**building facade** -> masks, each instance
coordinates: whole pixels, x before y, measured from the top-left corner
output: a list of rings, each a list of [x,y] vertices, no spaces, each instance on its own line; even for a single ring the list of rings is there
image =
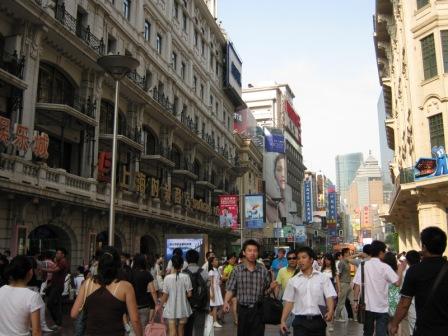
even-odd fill
[[[344,197],[357,173],[357,172],[363,161],[363,153],[349,153],[351,154],[337,155],[335,159],[336,169],[336,185],[337,191],[341,197],[342,202],[345,197]]]
[[[399,238],[400,250],[419,249],[419,232],[427,226],[438,226],[446,232],[448,199],[446,196],[448,183],[446,172],[446,156],[445,156],[448,113],[446,100],[448,34],[448,25],[444,19],[448,12],[445,1],[428,0],[402,1],[377,0],[374,24],[374,37],[380,82],[384,96],[386,119],[385,123],[388,145],[394,152],[394,159],[391,165],[391,175],[395,188],[391,201],[390,209],[386,218],[395,225]]]
[[[94,0],[20,0],[1,2],[0,7],[0,235],[0,249],[10,249],[15,253],[36,253],[59,246],[67,247],[73,264],[88,261],[96,249],[107,242],[114,98],[114,81],[96,64],[99,57],[110,54],[127,54],[139,59],[140,66],[120,83],[118,130],[118,165],[115,245],[122,251],[163,253],[165,233],[205,233],[209,235],[209,248],[224,251],[227,243],[238,236],[219,229],[216,209],[218,194],[234,192],[237,188],[239,146],[234,136],[232,119],[235,108],[243,104],[240,85],[236,85],[229,78],[225,60],[231,47],[224,33],[204,1],[150,0],[135,1],[125,0],[106,1]]]

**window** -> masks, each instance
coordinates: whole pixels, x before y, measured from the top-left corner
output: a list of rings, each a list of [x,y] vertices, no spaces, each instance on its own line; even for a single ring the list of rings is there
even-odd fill
[[[174,1],[173,16],[173,17],[177,19],[179,14],[179,5],[177,1]]]
[[[219,64],[216,60],[215,66],[215,70],[216,76],[219,76]]]
[[[438,114],[428,118],[430,135],[431,147],[432,148],[435,146],[445,146],[444,133],[443,120],[442,113]]]
[[[443,30],[442,32],[441,30],[441,36],[442,48],[444,67],[444,72],[447,73],[448,73],[448,30]]]
[[[124,17],[128,20],[130,19],[131,7],[131,0],[123,0],[123,13]]]
[[[200,86],[200,97],[203,102],[204,96],[204,86],[202,83]]]
[[[194,92],[197,93],[197,77],[195,76],[193,76],[193,84]]]
[[[174,95],[173,108],[174,115],[177,115],[177,112],[179,103],[179,99],[176,95],[175,97]]]
[[[218,109],[219,111],[219,105],[217,101],[215,104],[215,110],[218,116],[219,116]]]
[[[157,34],[156,43],[156,49],[159,54],[163,53],[162,52],[162,36],[159,34]]]
[[[116,39],[113,37],[109,35],[108,37],[107,44],[107,53],[110,54],[116,54]]]
[[[171,61],[171,65],[175,71],[176,69],[177,71],[177,55],[174,51],[172,54]]]
[[[201,40],[201,55],[204,56],[205,52],[205,42],[202,38]]]
[[[185,12],[183,12],[182,17],[182,21],[183,29],[186,33],[187,29],[187,16]]]
[[[214,51],[210,50],[210,68],[213,69],[213,62],[214,58],[213,56],[213,52]]]
[[[149,21],[147,20],[145,20],[144,27],[144,39],[147,41],[151,40],[150,39],[150,33],[151,25]]]
[[[194,34],[194,46],[197,47],[198,45],[198,33],[195,29]]]
[[[212,95],[210,95],[210,107],[213,107],[213,103],[214,99]]]
[[[417,0],[417,9],[419,9],[425,6],[429,3],[429,0]]]
[[[434,35],[432,34],[421,40],[422,55],[424,74],[424,80],[429,79],[437,75],[437,67],[435,47],[434,40]]]
[[[181,62],[181,77],[184,81],[185,80],[186,66],[187,65],[183,62]]]

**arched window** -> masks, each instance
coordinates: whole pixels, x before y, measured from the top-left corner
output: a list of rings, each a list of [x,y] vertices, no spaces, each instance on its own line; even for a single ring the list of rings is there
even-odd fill
[[[143,137],[144,153],[147,155],[153,155],[157,153],[157,145],[158,141],[156,137],[152,131],[147,127],[143,127]]]
[[[199,162],[196,159],[193,164],[193,173],[199,177],[200,177],[201,170],[201,166]]]
[[[74,107],[75,101],[75,95],[76,89],[68,77],[52,65],[45,63],[41,63],[39,69],[38,85],[37,98],[37,102],[48,103],[62,104]]]

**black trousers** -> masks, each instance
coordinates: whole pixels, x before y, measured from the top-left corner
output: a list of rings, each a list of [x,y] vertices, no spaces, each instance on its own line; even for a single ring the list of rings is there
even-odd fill
[[[251,308],[239,305],[238,306],[238,326],[237,331],[238,329],[237,336],[264,336],[265,326],[262,319],[262,315],[260,309],[256,306]]]
[[[326,323],[322,317],[313,319],[309,319],[302,317],[296,316],[292,324],[293,328],[293,336],[326,336]]]
[[[205,324],[205,320],[209,312],[205,311],[194,311],[192,315],[188,318],[186,325],[185,324],[184,336],[201,335],[204,333]]]
[[[51,285],[46,291],[47,296],[48,294],[47,303],[47,307],[53,320],[56,325],[61,326],[62,324],[62,300],[63,286]]]

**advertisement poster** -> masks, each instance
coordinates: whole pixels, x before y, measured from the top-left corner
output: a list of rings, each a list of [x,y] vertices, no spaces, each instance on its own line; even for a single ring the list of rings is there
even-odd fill
[[[196,237],[176,238],[166,238],[166,254],[165,256],[166,260],[171,260],[173,253],[174,248],[181,248],[184,256],[188,250],[193,249],[197,251],[201,254],[201,249],[203,245],[204,241],[200,235]]]
[[[304,195],[305,215],[305,222],[308,223],[312,223],[313,221],[313,212],[312,191],[312,182],[311,180],[308,180],[304,181]]]
[[[296,226],[296,242],[302,244],[306,242],[306,237],[307,239],[306,232],[306,227],[303,225],[300,225]]]
[[[414,177],[415,181],[417,181],[425,179],[444,175],[448,174],[448,157],[443,146],[434,146],[432,149],[432,158],[420,158],[417,162],[414,168]]]
[[[262,229],[264,226],[264,199],[263,195],[245,195],[244,206],[245,211],[244,214],[245,227],[251,229]]]
[[[285,197],[287,182],[287,176],[286,157],[284,153],[285,141],[282,130],[264,128],[265,138],[265,152],[263,158],[263,178],[265,182],[266,202],[266,216],[269,223],[281,222],[283,218],[287,218],[287,203]]]
[[[239,214],[238,200],[239,196],[235,195],[219,195],[219,222],[221,228],[230,228],[234,230],[238,228],[238,212]]]

